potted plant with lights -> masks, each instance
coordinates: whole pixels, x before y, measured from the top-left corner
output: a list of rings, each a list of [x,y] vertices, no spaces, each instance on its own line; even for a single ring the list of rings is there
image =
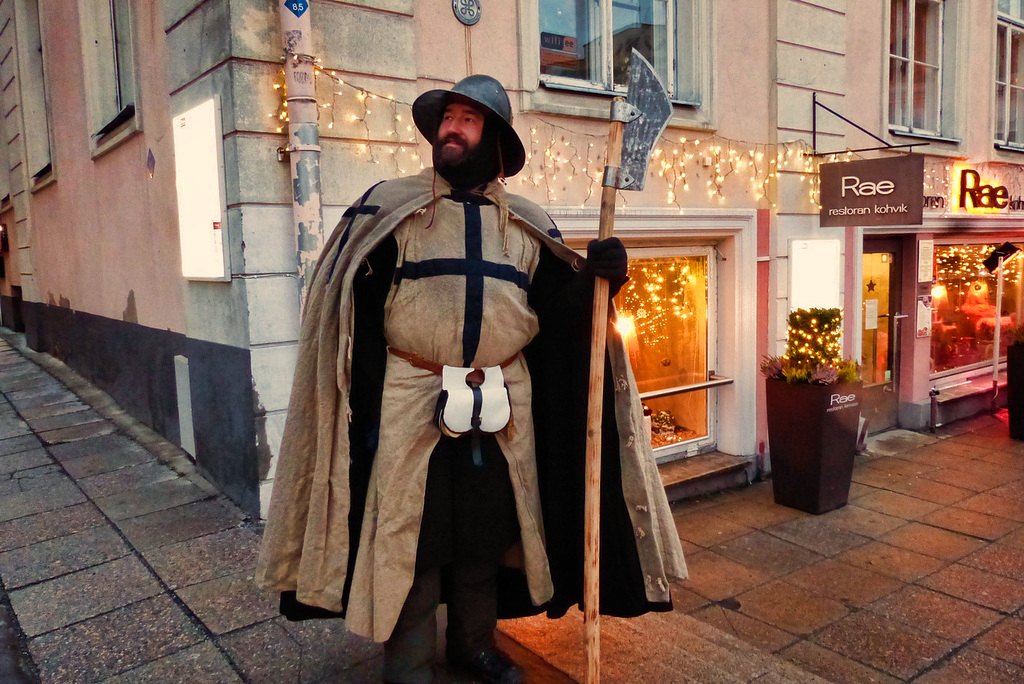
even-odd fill
[[[860,413],[858,393],[861,387],[855,362],[840,357],[841,312],[838,308],[797,309],[788,316],[787,353],[781,357],[764,357],[760,368],[766,379],[766,400],[774,498],[777,503],[818,515],[843,506],[847,503],[851,483]]]
[[[1009,434],[1012,439],[1024,440],[1024,323],[1017,323],[1010,328],[1007,349],[1007,401]]]

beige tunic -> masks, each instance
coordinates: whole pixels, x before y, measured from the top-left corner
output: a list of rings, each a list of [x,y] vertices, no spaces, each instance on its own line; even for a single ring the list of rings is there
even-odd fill
[[[537,268],[541,248],[538,241],[522,230],[517,221],[510,221],[504,232],[499,229],[498,207],[442,200],[433,212],[418,213],[401,224],[394,233],[398,246],[397,283],[393,286],[385,308],[385,335],[389,346],[444,365],[481,367],[494,366],[518,354],[538,332],[537,317],[528,304],[525,284]],[[433,423],[434,410],[441,387],[440,377],[389,354],[384,380],[380,440],[371,476],[347,620],[349,630],[382,641],[390,636],[413,581],[429,459],[441,435]],[[552,597],[552,586],[545,549],[534,447],[529,373],[521,356],[503,371],[511,400],[514,426],[511,439],[500,433],[497,438],[508,464],[516,504],[531,600],[538,606]]]

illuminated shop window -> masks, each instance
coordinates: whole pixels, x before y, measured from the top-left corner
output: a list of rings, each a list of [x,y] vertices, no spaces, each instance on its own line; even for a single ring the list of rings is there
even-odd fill
[[[1021,289],[1023,260],[1019,258],[1010,259],[1004,267],[1004,288],[1001,306],[996,306],[997,278],[984,267],[983,262],[998,245],[992,244],[976,245],[935,245],[935,271],[936,281],[932,289],[932,314],[931,363],[933,374],[992,363],[995,325],[1001,325],[1000,356],[1004,356],[1008,338],[1008,328],[1023,319]]]
[[[632,49],[637,49],[653,66],[675,101],[690,104],[700,104],[697,55],[701,33],[703,0],[539,0],[540,66],[542,79],[546,84],[609,91],[624,87],[628,79],[629,59]]]
[[[630,280],[614,300],[619,315],[618,328],[624,339],[641,394],[702,383],[708,379],[709,359],[709,256],[706,250],[699,254],[630,259],[628,272]],[[652,443],[655,448],[666,447],[709,437],[708,389],[677,393],[645,401],[652,422]]]

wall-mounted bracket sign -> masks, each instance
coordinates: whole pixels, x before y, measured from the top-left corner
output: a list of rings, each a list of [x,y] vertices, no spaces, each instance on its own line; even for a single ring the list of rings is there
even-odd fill
[[[458,20],[465,25],[470,26],[474,25],[480,20],[481,12],[480,0],[452,0],[452,8],[455,15]]]
[[[820,165],[820,225],[824,227],[897,225],[921,225],[923,217],[924,158],[920,155],[905,156],[824,164]]]

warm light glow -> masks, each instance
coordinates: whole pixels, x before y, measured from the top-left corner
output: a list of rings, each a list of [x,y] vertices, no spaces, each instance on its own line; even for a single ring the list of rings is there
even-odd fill
[[[619,333],[624,339],[636,335],[635,321],[632,315],[621,315],[615,324],[615,326]]]

